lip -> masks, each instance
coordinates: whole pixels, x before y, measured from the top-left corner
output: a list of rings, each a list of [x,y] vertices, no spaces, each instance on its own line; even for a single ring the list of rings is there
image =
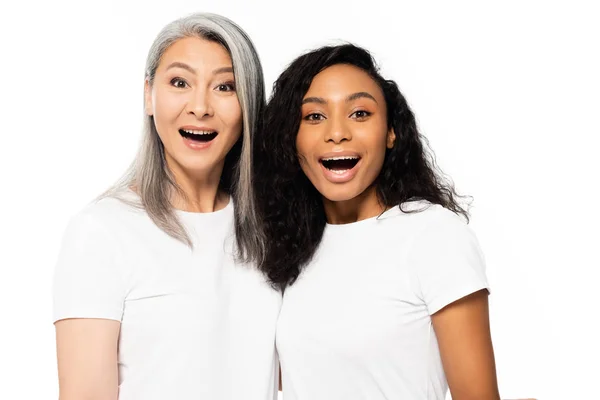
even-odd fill
[[[187,130],[206,131],[214,132],[217,130],[210,127],[205,126],[201,126],[187,125],[179,128],[181,130]]]
[[[323,159],[337,157],[355,157],[362,158],[360,154],[356,152],[352,151],[338,151],[334,152],[331,152],[325,153],[319,157],[319,162]]]
[[[209,148],[214,141],[216,140],[216,138],[208,142],[199,142],[189,139],[181,137],[185,145],[189,148],[193,150],[201,150]]]
[[[214,139],[207,142],[200,142],[189,139],[185,137],[181,136],[181,138],[186,146],[191,149],[196,151],[201,150],[208,149],[212,144],[219,137],[217,130],[210,127],[204,126],[185,125],[179,128],[179,130],[198,131],[204,131],[217,132],[217,134]]]
[[[318,162],[323,172],[323,174],[328,181],[332,183],[345,183],[353,179],[357,173],[362,163],[362,158],[359,153],[351,151],[343,151],[339,152],[334,152],[326,153],[319,157]],[[347,170],[343,174],[336,173],[326,168],[321,161],[321,160],[335,157],[358,157],[359,159],[358,163],[351,169]]]

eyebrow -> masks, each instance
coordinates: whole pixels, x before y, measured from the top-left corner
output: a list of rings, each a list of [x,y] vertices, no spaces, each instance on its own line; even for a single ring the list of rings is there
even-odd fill
[[[233,73],[233,68],[231,67],[222,67],[217,69],[216,68],[213,72],[213,76],[214,75],[225,73]]]
[[[173,62],[165,69],[168,70],[174,68],[179,68],[184,69],[191,73],[195,73],[196,72],[192,67],[185,63],[181,62]],[[218,68],[213,71],[213,75],[215,75],[225,73],[233,73],[233,68],[229,66],[228,67],[224,67]]]
[[[351,95],[346,98],[346,102],[350,102],[357,99],[362,98],[367,98],[373,100],[376,104],[377,102],[377,100],[370,94],[366,92],[358,92]]]
[[[377,100],[370,94],[366,92],[358,92],[348,96],[345,100],[346,103],[350,102],[359,98],[367,98],[373,100],[377,104]],[[324,99],[320,97],[306,97],[302,102],[302,104],[311,103],[315,103],[324,105],[328,103],[327,100]]]
[[[324,99],[319,97],[309,97],[304,99],[303,98],[302,104],[311,103],[316,103],[325,105],[328,102]]]
[[[184,69],[191,73],[195,73],[195,71],[193,68],[186,64],[181,62],[174,62],[170,64],[166,69],[167,70],[174,68],[179,68]]]

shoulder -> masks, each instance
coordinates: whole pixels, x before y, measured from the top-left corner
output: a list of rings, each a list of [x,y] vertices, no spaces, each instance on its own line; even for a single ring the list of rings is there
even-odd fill
[[[474,232],[470,227],[465,217],[439,205],[422,202],[418,204],[412,204],[402,209],[408,213],[403,213],[403,228],[408,239],[411,256],[421,259],[445,259],[449,262],[453,259],[461,259],[465,257],[483,258],[479,242]]]
[[[143,210],[114,197],[106,197],[95,200],[88,204],[72,215],[68,223],[67,232],[74,233],[94,232],[98,234],[108,234],[122,228],[122,224],[133,216],[141,214],[146,215]]]
[[[390,225],[393,225],[395,229],[400,229],[410,231],[411,236],[415,237],[424,234],[430,234],[433,232],[445,233],[469,231],[466,219],[450,210],[440,205],[430,203],[426,201],[411,201],[394,207],[383,214],[381,218],[385,220],[389,220]]]
[[[417,213],[419,217],[418,220],[419,227],[424,231],[440,231],[444,232],[453,231],[460,231],[469,230],[466,218],[440,205],[427,203],[427,207]]]

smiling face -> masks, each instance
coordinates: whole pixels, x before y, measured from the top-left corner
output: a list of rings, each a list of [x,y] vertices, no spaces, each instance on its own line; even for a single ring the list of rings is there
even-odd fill
[[[242,129],[242,114],[236,93],[231,57],[227,51],[221,44],[196,37],[189,37],[178,40],[167,49],[162,56],[153,81],[145,84],[145,108],[148,115],[153,116],[155,127],[164,146],[167,165],[176,177],[183,174],[194,179],[218,179],[222,171],[226,155],[238,140]]]
[[[381,171],[385,156],[386,148],[392,148],[395,140],[395,135],[392,129],[387,127],[387,116],[386,103],[381,89],[375,81],[363,70],[351,65],[340,64],[326,68],[315,76],[303,100],[301,124],[296,139],[296,145],[303,171],[322,196],[331,202],[340,202],[352,200],[360,196],[371,186]]]

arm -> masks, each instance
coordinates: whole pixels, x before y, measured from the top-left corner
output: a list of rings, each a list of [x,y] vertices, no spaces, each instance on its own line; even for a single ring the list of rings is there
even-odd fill
[[[59,400],[118,400],[118,373],[117,354],[120,325],[118,321],[103,319],[67,319],[56,322],[56,334],[59,386]]]
[[[65,233],[55,270],[53,288],[53,313],[55,322],[60,400],[118,400],[118,341],[127,289],[125,282],[123,266],[119,259],[118,245],[110,231],[101,221],[106,219],[102,209],[90,207],[80,213],[72,219]]]
[[[500,400],[499,396],[489,322],[488,295],[487,290],[481,290],[454,302],[432,315],[432,322],[438,341],[442,362],[453,400]]]

